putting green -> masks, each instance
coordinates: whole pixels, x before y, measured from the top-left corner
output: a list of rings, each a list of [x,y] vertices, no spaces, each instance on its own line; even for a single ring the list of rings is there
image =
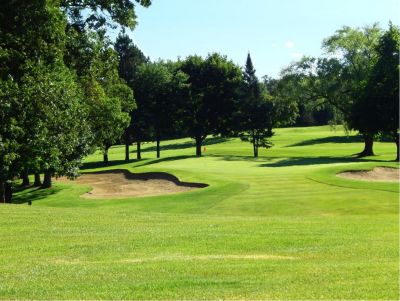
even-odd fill
[[[143,160],[123,163],[124,149],[121,145],[110,149],[110,165],[103,167],[99,153],[87,158],[84,168],[86,172],[110,169],[126,169],[133,172],[164,172],[172,174],[184,182],[207,183],[208,187],[170,195],[116,199],[87,199],[78,197],[92,188],[72,183],[58,183],[50,190],[27,189],[16,194],[14,201],[22,205],[0,206],[0,299],[271,299],[398,299],[399,234],[398,223],[398,183],[371,182],[340,178],[335,174],[347,170],[368,170],[378,166],[397,167],[394,143],[375,143],[376,157],[358,159],[351,156],[362,149],[362,144],[356,136],[347,137],[340,128],[335,131],[328,127],[278,129],[273,140],[275,147],[260,152],[261,158],[251,158],[251,145],[235,139],[208,138],[206,142],[206,152],[202,158],[193,157],[194,146],[190,138],[163,142],[162,159],[155,159],[154,144],[144,144]],[[32,206],[24,205],[29,200],[34,201]]]

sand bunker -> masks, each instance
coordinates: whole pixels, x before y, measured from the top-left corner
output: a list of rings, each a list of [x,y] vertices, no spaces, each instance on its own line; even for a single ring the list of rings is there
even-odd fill
[[[399,181],[399,169],[397,168],[377,167],[370,171],[351,171],[343,172],[336,175],[340,177],[353,179],[369,181],[376,181],[395,182]]]
[[[187,191],[199,188],[203,188],[208,186],[207,184],[197,183],[180,182],[179,179],[172,175],[167,173],[141,173],[135,174],[125,170],[111,170],[99,172],[83,174],[73,182],[80,184],[85,184],[92,187],[91,191],[82,195],[82,197],[96,199],[108,199],[125,198],[135,196],[150,196],[170,194]],[[59,181],[69,181],[63,178],[62,177]]]

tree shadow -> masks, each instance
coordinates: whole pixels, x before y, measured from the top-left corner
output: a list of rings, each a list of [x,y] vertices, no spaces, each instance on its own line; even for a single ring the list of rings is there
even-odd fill
[[[79,170],[94,169],[106,167],[110,167],[123,164],[128,164],[138,162],[142,160],[134,159],[130,159],[129,161],[121,160],[113,160],[106,163],[102,161],[91,162],[83,163],[83,164]]]
[[[195,140],[190,140],[192,141],[188,141],[180,143],[163,144],[162,140],[161,142],[160,149],[161,151],[182,149],[193,148],[195,147]],[[203,141],[202,146],[204,146],[216,144],[225,142],[230,140],[232,138],[218,137],[211,137],[207,138]],[[142,152],[155,152],[156,150],[156,146],[150,146],[146,147],[142,147]],[[132,153],[136,153],[136,150],[133,150]]]
[[[364,141],[361,135],[355,135],[351,136],[333,136],[321,138],[312,139],[303,141],[286,146],[287,147],[305,146],[317,144],[330,143],[360,143],[364,142]],[[379,142],[391,142],[391,140],[385,137],[383,137],[376,141]]]
[[[341,163],[345,163],[368,162],[384,162],[380,160],[369,159],[354,157],[335,157],[324,156],[320,157],[303,157],[285,158],[277,162],[260,164],[260,167],[285,167],[294,166],[315,165],[328,164]]]
[[[39,187],[39,188],[26,187],[24,188],[17,188],[14,193],[13,195],[12,202],[14,204],[21,204],[28,203],[29,201],[33,202],[46,198],[51,195],[56,194],[60,189],[56,187],[49,188],[43,189]]]
[[[287,147],[305,146],[317,144],[330,143],[356,143],[363,142],[363,140],[361,136],[331,136],[329,137],[319,138],[307,140],[296,143],[286,146]]]
[[[178,156],[168,157],[162,158],[148,161],[141,164],[135,165],[135,167],[138,167],[151,165],[156,164],[162,162],[174,161],[191,158],[195,158],[197,156],[193,155],[180,155],[182,156]]]
[[[273,157],[259,157],[255,158],[254,156],[242,156],[226,155],[222,155],[210,154],[212,155],[207,155],[207,157],[211,157],[220,158],[220,160],[229,161],[251,161],[255,162],[264,161],[270,161],[275,158]]]

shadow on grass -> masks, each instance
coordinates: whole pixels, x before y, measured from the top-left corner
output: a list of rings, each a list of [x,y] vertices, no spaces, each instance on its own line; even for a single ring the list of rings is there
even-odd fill
[[[327,156],[313,157],[261,157],[255,158],[251,156],[240,156],[218,155],[209,155],[212,157],[220,158],[220,160],[229,161],[243,161],[260,162],[259,167],[280,167],[297,166],[312,165],[327,164],[340,163],[371,162],[386,162],[384,161],[371,158],[360,158],[356,156],[336,157]]]
[[[306,146],[318,144],[329,143],[364,143],[363,139],[361,135],[356,135],[354,136],[335,136],[320,138],[307,140],[296,143],[286,146],[287,147]],[[377,142],[391,142],[391,140],[387,138],[382,138],[376,141]]]
[[[287,147],[305,146],[318,144],[329,143],[356,143],[363,142],[363,140],[361,136],[330,136],[332,137],[328,137],[313,139],[307,140],[296,143],[286,146]]]
[[[107,163],[105,163],[102,161],[91,162],[83,163],[82,168],[81,166],[80,170],[93,169],[108,167],[110,167],[124,164],[128,164],[138,162],[142,160],[132,159],[128,160],[130,161],[120,160],[114,160],[110,161]]]
[[[193,140],[189,141],[180,143],[166,144],[164,146],[162,140],[161,143],[160,149],[161,151],[170,150],[174,150],[181,149],[194,148],[195,146],[195,142],[196,141]],[[203,141],[202,146],[204,146],[216,144],[225,142],[230,140],[230,138],[218,137],[209,137],[211,138],[207,138]],[[156,146],[150,146],[146,147],[142,147],[142,152],[155,152],[156,150]],[[136,150],[133,150],[132,153],[136,153]]]
[[[222,155],[208,154],[207,157],[213,157],[221,159],[219,160],[230,161],[250,161],[254,162],[265,161],[270,161],[273,159],[275,159],[275,157],[265,157],[263,156],[255,158],[254,156],[242,156],[226,155]]]
[[[260,167],[284,167],[295,166],[316,165],[325,164],[344,163],[367,162],[384,162],[380,160],[369,159],[354,157],[331,157],[327,156],[325,157],[305,157],[285,158],[277,162],[261,164]]]
[[[151,165],[163,162],[175,161],[180,160],[191,158],[195,158],[197,156],[193,155],[183,155],[179,156],[167,157],[153,160],[149,160],[141,164],[135,165],[135,167],[138,167]]]
[[[59,190],[59,188],[55,187],[45,189],[39,188],[28,187],[26,188],[17,188],[14,193],[13,196],[12,203],[15,204],[21,204],[28,203],[30,200],[32,203],[41,199],[43,199],[51,195],[56,194]]]

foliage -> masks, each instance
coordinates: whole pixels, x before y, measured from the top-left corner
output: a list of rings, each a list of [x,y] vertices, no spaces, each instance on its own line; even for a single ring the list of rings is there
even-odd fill
[[[398,82],[399,70],[399,59],[400,37],[399,28],[391,24],[388,30],[381,38],[377,50],[378,56],[377,61],[373,68],[370,76],[363,91],[361,92],[352,109],[351,122],[352,128],[362,131],[366,131],[375,133],[379,132],[392,138],[396,143],[398,149],[399,137],[399,86]],[[399,157],[398,152],[396,161]]]
[[[151,6],[151,0],[71,0],[60,0],[60,7],[66,11],[72,24],[78,26],[82,29],[87,26],[92,29],[98,30],[108,26],[114,28],[118,26],[127,27],[133,30],[136,25],[135,2],[145,7]]]
[[[238,129],[239,135],[243,141],[247,141],[253,144],[253,153],[254,157],[258,157],[258,150],[260,147],[265,148],[270,148],[272,144],[269,139],[273,135],[272,128],[274,124],[275,115],[272,102],[264,85],[260,84],[255,74],[255,70],[253,66],[250,54],[248,54],[244,71],[243,76],[244,79],[242,89],[242,95],[239,107],[238,121],[239,127]]]
[[[229,133],[234,127],[232,117],[235,107],[240,95],[240,89],[242,81],[242,74],[240,68],[226,58],[216,53],[208,55],[205,59],[198,56],[190,56],[182,62],[181,69],[188,77],[189,90],[187,100],[183,108],[184,116],[183,123],[189,135],[196,140],[196,155],[201,156],[201,144],[207,135],[212,134],[222,134]]]

